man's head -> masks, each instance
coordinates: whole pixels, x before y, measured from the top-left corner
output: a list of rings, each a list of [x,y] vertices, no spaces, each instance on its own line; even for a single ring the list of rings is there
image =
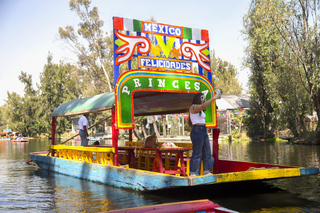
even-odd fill
[[[90,116],[89,115],[89,113],[84,113],[83,115],[86,117]]]

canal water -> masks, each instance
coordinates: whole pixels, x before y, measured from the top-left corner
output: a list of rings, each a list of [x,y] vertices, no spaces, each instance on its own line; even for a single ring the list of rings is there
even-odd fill
[[[224,207],[241,212],[320,212],[320,175],[258,182],[247,182],[174,189],[151,192],[138,192],[127,189],[118,188],[50,172],[40,169],[34,164],[29,165],[24,162],[29,160],[28,153],[47,150],[47,146],[51,143],[47,140],[35,140],[24,143],[16,143],[8,141],[0,141],[0,212],[98,212],[133,207],[199,199],[208,199]],[[320,146],[302,145],[291,145],[285,142],[221,142],[220,158],[224,159],[308,167],[319,167]]]

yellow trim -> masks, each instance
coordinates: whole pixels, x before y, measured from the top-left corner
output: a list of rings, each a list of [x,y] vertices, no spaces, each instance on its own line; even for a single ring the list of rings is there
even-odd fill
[[[107,165],[113,165],[113,154],[115,153],[115,149],[113,148],[101,147],[91,147],[75,146],[55,145],[48,146],[49,149],[50,147],[50,154],[54,153],[54,157],[68,160],[79,161],[89,163],[93,163]]]
[[[78,146],[74,146],[56,145],[52,145],[47,147],[50,149],[59,150],[75,150],[80,151],[97,152],[102,152],[115,153],[115,148],[103,147],[90,147]]]
[[[249,180],[268,179],[276,178],[291,177],[300,176],[300,168],[290,168],[284,169],[286,168],[279,169],[275,169],[269,168],[271,169],[265,169],[249,171],[238,172],[230,173],[217,174],[216,177],[216,181],[217,183],[226,182],[245,181]]]

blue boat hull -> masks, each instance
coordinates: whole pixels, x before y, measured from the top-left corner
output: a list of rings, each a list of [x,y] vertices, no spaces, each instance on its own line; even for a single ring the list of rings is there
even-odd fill
[[[298,167],[260,170],[254,171],[232,172],[222,173],[213,175],[205,176],[189,177],[177,176],[155,172],[146,171],[135,169],[104,165],[100,164],[69,160],[47,156],[47,154],[41,153],[30,153],[29,156],[40,168],[59,173],[79,178],[102,183],[119,187],[128,188],[139,191],[143,191],[156,190],[168,188],[194,186],[199,185],[214,184],[230,182],[273,179],[281,178],[294,177],[319,174],[319,168],[300,168]],[[253,164],[246,162],[239,162],[237,163],[249,164]]]
[[[186,186],[213,183],[215,182],[215,176],[205,176],[192,181],[189,177],[182,177],[140,170],[113,166],[108,166],[99,164],[85,163],[78,161],[74,161],[56,158],[51,157],[35,153],[30,153],[30,158],[40,167],[47,170],[79,178],[102,183],[119,187],[134,189],[138,191],[151,190],[156,190],[166,188]]]
[[[0,141],[4,141],[11,140],[11,138],[0,138]]]

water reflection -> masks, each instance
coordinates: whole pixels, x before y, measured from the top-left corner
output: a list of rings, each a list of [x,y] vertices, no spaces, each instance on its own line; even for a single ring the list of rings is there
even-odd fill
[[[319,159],[320,151],[320,146],[308,145],[291,145],[285,142],[235,142],[231,143],[227,142],[221,142],[221,149],[219,155],[220,159],[224,159],[240,161],[244,161],[275,164],[294,166],[309,167],[319,167],[320,165]]]
[[[320,211],[320,199],[319,190],[320,180],[319,176],[313,176],[257,182],[245,182],[175,189],[152,192],[138,192],[105,185],[42,170],[36,166],[24,164],[29,160],[28,152],[45,151],[50,143],[48,140],[31,140],[27,143],[15,143],[8,141],[0,141],[0,211],[19,211],[23,212],[40,211],[69,212],[97,212],[123,208],[199,199],[208,199],[225,207],[242,212],[315,212]],[[224,159],[307,167],[319,167],[320,146],[291,145],[281,142],[221,142],[220,158]]]
[[[48,180],[47,185],[50,185],[54,190],[54,195],[51,208],[59,212],[68,209],[69,212],[84,211],[96,212],[107,211],[113,209],[119,209],[128,207],[146,205],[151,205],[155,202],[149,201],[144,196],[144,195],[138,192],[123,189],[83,180],[55,173],[51,173],[41,170],[34,172],[35,176],[41,177]]]

